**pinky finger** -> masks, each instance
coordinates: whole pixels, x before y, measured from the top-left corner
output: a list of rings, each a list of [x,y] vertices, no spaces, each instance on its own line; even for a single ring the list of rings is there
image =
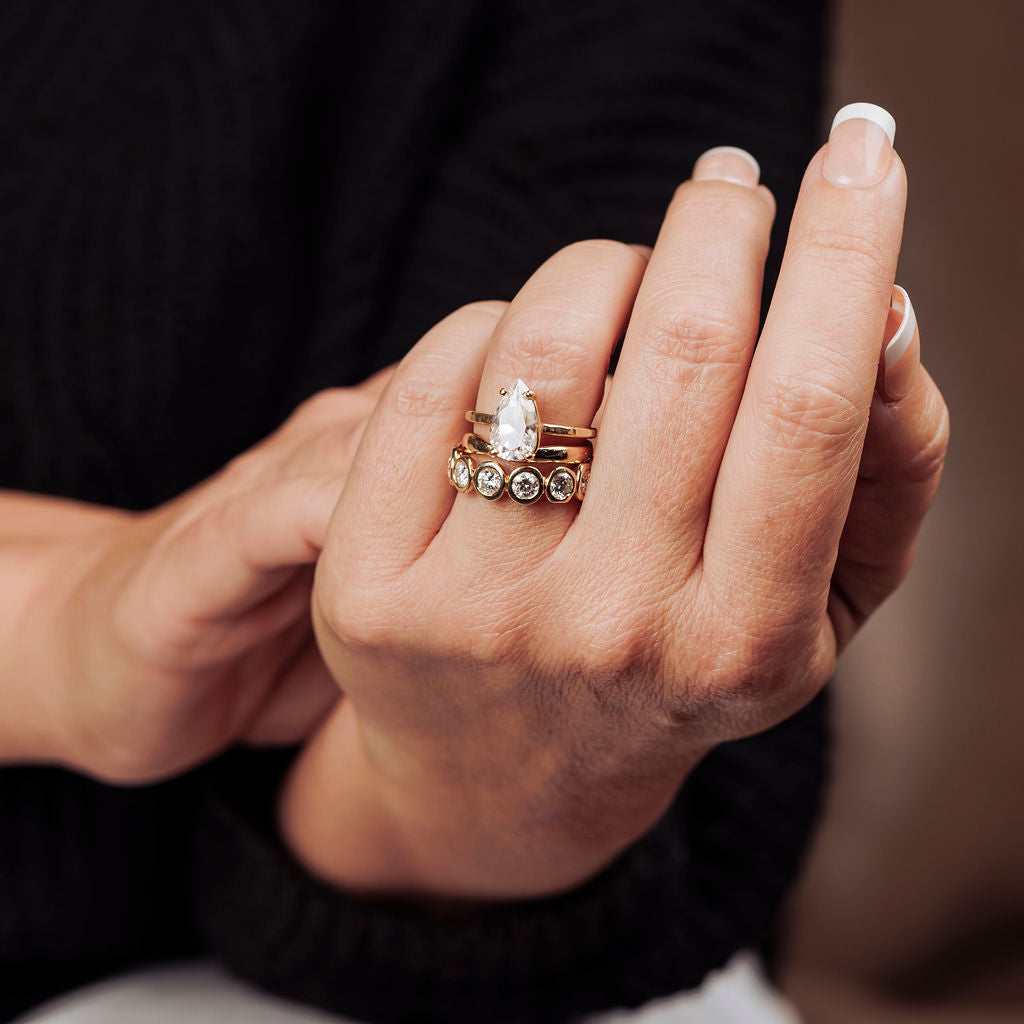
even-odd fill
[[[949,440],[949,414],[940,390],[920,365],[920,338],[908,299],[903,309],[897,295],[893,295],[897,317],[890,317],[889,331],[896,329],[886,347],[889,354],[888,367],[884,351],[880,368],[879,392],[873,400],[860,471],[840,544],[833,580],[830,609],[840,648],[872,612],[897,587],[910,568],[920,527],[938,488]],[[900,337],[900,319],[910,328],[911,338]]]

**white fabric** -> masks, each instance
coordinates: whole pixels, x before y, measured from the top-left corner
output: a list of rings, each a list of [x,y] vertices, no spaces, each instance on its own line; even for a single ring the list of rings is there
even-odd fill
[[[247,987],[211,964],[198,963],[149,970],[107,981],[62,998],[21,1018],[16,1024],[181,1024],[184,1020],[192,1024],[345,1024],[337,1018],[281,1001]],[[794,1010],[769,988],[755,958],[742,953],[724,970],[710,977],[699,992],[656,1001],[636,1012],[616,1012],[591,1018],[591,1024],[801,1024]]]

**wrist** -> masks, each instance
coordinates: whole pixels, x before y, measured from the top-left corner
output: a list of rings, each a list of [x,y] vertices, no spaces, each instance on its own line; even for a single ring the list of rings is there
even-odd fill
[[[81,583],[106,543],[114,524],[122,521],[128,513],[61,500],[18,495],[11,498],[13,514],[2,541],[2,565],[6,591],[1,626],[7,640],[0,681],[0,761],[11,763],[72,763],[71,697],[80,684],[80,672],[70,651],[81,610]],[[86,604],[91,604],[95,595],[82,594]]]
[[[125,755],[119,737],[128,730],[111,729],[109,723],[127,708],[119,687],[125,679],[138,678],[141,669],[119,629],[119,609],[130,606],[121,600],[125,585],[139,565],[140,557],[159,533],[158,511],[135,514],[111,509],[105,522],[96,522],[87,537],[80,537],[68,550],[68,567],[54,595],[50,628],[60,639],[56,677],[48,690],[49,710],[53,723],[54,760],[68,768],[110,781],[128,778],[120,770]]]
[[[350,701],[344,702],[295,762],[281,795],[278,814],[283,837],[299,860],[317,877],[350,892],[413,895],[459,900],[502,900],[546,897],[574,888],[600,872],[660,818],[679,783],[665,788],[658,800],[630,800],[628,809],[610,804],[597,811],[592,800],[586,813],[557,786],[530,781],[516,787],[472,788],[437,779],[420,767],[398,773],[382,767],[371,753]]]

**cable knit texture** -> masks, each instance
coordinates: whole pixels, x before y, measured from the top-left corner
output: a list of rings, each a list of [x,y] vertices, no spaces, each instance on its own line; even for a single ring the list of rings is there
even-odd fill
[[[0,486],[144,509],[182,492],[273,429],[302,398],[325,386],[354,382],[402,355],[428,326],[466,300],[511,296],[529,273],[559,246],[589,235],[652,243],[671,192],[704,148],[727,143],[751,149],[780,202],[768,279],[773,277],[803,165],[817,144],[823,14],[821,2],[570,0],[174,0],[4,0],[0,19]],[[72,984],[151,959],[210,953],[267,988],[373,1020],[552,1020],[693,985],[741,944],[764,942],[816,811],[824,739],[820,701],[780,728],[714,753],[687,784],[667,818],[600,878],[564,898],[452,916],[350,899],[311,880],[277,843],[267,817],[280,759],[235,754],[166,785],[119,791],[54,769],[0,770],[0,1018]]]

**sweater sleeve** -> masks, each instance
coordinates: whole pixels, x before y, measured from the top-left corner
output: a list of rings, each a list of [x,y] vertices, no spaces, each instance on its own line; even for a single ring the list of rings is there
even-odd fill
[[[0,768],[0,1021],[6,1021],[47,998],[105,975],[151,961],[195,954],[199,948],[189,912],[189,838],[193,833],[197,801],[202,787],[202,769],[163,783],[130,788],[110,787],[59,768],[33,766]]]
[[[238,754],[223,762],[202,814],[197,839],[196,918],[209,948],[240,976],[279,995],[370,1022],[476,1022],[545,1024],[615,1007],[635,1007],[653,998],[695,987],[739,949],[769,947],[778,906],[797,869],[817,812],[825,746],[824,696],[819,696],[799,714],[764,734],[718,747],[689,777],[669,811],[653,829],[597,877],[573,891],[551,899],[466,907],[457,913],[347,895],[317,882],[289,855],[272,826],[273,792],[285,764],[266,755]]]

